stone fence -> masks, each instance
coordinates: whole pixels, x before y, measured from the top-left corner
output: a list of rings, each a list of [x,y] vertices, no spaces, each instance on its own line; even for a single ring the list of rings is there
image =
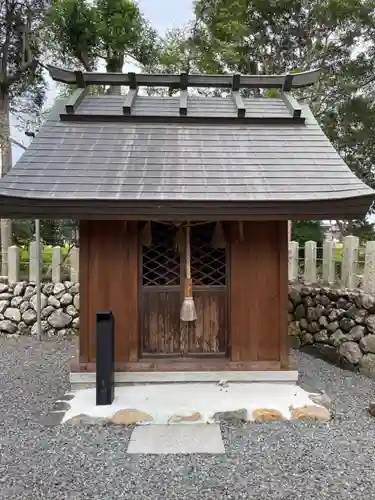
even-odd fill
[[[359,290],[353,291],[335,288],[313,287],[298,285],[289,287],[288,313],[290,346],[294,348],[312,349],[348,368],[375,376],[375,297]],[[41,325],[44,338],[59,337],[69,337],[79,332],[80,314],[79,284],[71,281],[42,283],[41,294]],[[36,284],[24,281],[16,283],[0,283],[0,335],[33,335],[37,334],[36,313]]]
[[[289,279],[290,283],[302,282],[307,285],[316,284],[318,283],[330,286],[337,284],[343,288],[352,289],[356,289],[360,288],[368,293],[375,293],[375,241],[370,241],[366,243],[365,247],[360,248],[358,238],[354,236],[348,236],[344,238],[343,244],[336,244],[332,241],[326,240],[323,244],[323,248],[318,248],[316,242],[312,241],[306,242],[303,249],[300,248],[298,242],[292,241],[289,244]],[[303,260],[299,259],[301,250],[305,250]]]
[[[63,255],[62,247],[56,246],[51,249],[49,262],[43,262],[43,256],[41,260],[42,273],[42,277],[47,279],[53,283],[58,283],[62,282],[64,278],[69,280],[75,283],[79,281],[79,248],[73,247],[69,250],[69,253]],[[28,253],[28,262],[21,261],[21,249],[15,245],[8,248],[8,276],[3,277],[11,284],[20,282],[22,278],[31,282],[36,282],[38,264],[36,243],[32,242],[29,246]],[[24,271],[21,278],[21,271],[26,268],[26,274]]]
[[[300,286],[298,287],[290,287],[288,307],[290,345],[294,348],[303,348],[345,368],[360,372],[369,376],[375,376],[375,298],[371,295],[358,290],[352,291],[341,289]]]

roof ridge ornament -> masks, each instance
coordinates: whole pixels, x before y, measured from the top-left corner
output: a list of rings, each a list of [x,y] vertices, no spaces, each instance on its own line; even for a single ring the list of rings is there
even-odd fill
[[[111,85],[138,87],[144,86],[149,87],[168,87],[174,89],[180,89],[181,83],[181,74],[175,74],[112,73],[88,72],[75,71],[48,65],[47,68],[52,79],[59,82],[69,84],[75,84],[80,86],[91,85]],[[239,89],[246,88],[275,88],[285,91],[310,86],[317,82],[321,72],[321,68],[303,72],[289,73],[278,75],[240,75],[239,84]],[[204,74],[189,74],[185,80],[187,87],[208,88],[232,88],[234,75],[228,74],[218,74],[214,75]]]

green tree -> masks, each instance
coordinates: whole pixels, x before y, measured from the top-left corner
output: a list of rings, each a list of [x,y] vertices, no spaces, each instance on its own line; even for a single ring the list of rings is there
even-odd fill
[[[157,35],[140,11],[135,1],[129,0],[55,0],[47,22],[47,30],[50,35],[50,51],[53,58],[71,67],[79,67],[87,71],[92,71],[104,64],[106,72],[122,72],[125,62],[134,61],[146,66],[155,56],[157,48]],[[119,92],[120,87],[110,87],[107,92],[112,93]]]
[[[269,2],[258,0],[198,0],[194,6],[198,21],[198,29],[195,39],[197,45],[196,52],[200,53],[199,65],[202,70],[213,72],[230,72],[271,74],[292,71],[302,71],[318,67],[322,67],[322,76],[315,86],[296,93],[296,97],[302,98],[309,103],[314,113],[330,139],[353,171],[366,182],[373,186],[374,176],[372,167],[375,163],[375,136],[372,131],[375,125],[374,105],[368,95],[371,90],[375,68],[373,41],[375,32],[375,0],[313,0],[309,2],[290,0],[276,0]]]
[[[22,119],[26,112],[28,115],[38,113],[44,100],[45,85],[41,67],[37,64],[42,50],[39,35],[48,3],[42,0],[5,0],[0,3],[0,139],[2,175],[7,174],[12,167],[10,117],[11,113]],[[7,249],[12,243],[12,229],[10,220],[1,220],[1,249],[2,253],[1,274],[7,276]]]
[[[294,221],[292,225],[292,241],[297,241],[302,248],[307,241],[316,241],[319,248],[322,245],[324,237],[324,232],[320,221],[314,220],[308,221]]]

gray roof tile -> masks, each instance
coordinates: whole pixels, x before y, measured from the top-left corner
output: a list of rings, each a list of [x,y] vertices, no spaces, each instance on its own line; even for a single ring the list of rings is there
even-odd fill
[[[181,123],[168,124],[168,119],[163,123],[120,122],[116,123],[92,122],[83,123],[59,121],[59,112],[63,111],[64,102],[59,101],[55,106],[33,142],[8,175],[0,181],[0,195],[47,199],[51,197],[55,199],[172,200],[257,201],[306,200],[324,200],[356,197],[375,194],[372,190],[358,179],[349,169],[322,132],[307,106],[301,106],[306,124],[219,124]],[[188,113],[197,115],[217,112],[221,116],[237,116],[232,98],[214,98],[188,97]],[[165,113],[179,115],[179,98],[137,97],[134,109],[135,114]],[[79,108],[79,113],[95,113],[122,114],[123,96],[91,96],[85,98]],[[249,116],[288,116],[288,110],[281,100],[243,99]]]

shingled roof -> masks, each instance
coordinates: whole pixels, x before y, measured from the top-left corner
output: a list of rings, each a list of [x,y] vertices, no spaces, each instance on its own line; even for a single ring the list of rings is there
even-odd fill
[[[130,87],[127,96],[89,95],[87,84],[91,75],[73,73],[76,83],[83,85],[66,101],[58,101],[30,146],[8,175],[0,181],[0,213],[2,217],[131,218],[179,218],[188,215],[197,218],[245,219],[260,218],[265,219],[355,217],[365,214],[375,196],[375,192],[353,174],[327,139],[307,106],[300,106],[285,89],[286,82],[293,89],[293,78],[277,76],[279,83],[265,83],[281,89],[280,99],[241,98],[239,91],[242,78],[249,87],[249,77],[219,77],[221,86],[226,87],[226,81],[232,81],[231,92],[228,97],[195,97],[187,94],[187,87],[196,85],[198,76],[171,76],[182,85],[179,97],[152,97],[139,95],[137,77],[132,74],[123,76]],[[53,68],[52,76],[61,80],[61,71],[70,78],[72,73]],[[309,72],[305,77],[311,85],[312,76]],[[302,79],[300,75],[295,86],[301,86]],[[118,84],[125,83],[116,75]],[[259,85],[259,79],[251,84]]]

